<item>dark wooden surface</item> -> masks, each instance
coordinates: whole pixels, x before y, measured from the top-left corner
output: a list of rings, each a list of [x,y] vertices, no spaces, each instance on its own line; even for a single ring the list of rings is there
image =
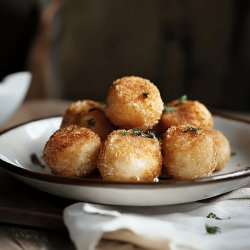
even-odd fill
[[[33,188],[15,179],[9,174],[4,171],[5,170],[0,169],[0,188],[1,192],[0,209],[0,222],[11,223],[31,226],[50,229],[54,229],[65,230],[62,218],[62,212],[65,207],[75,202],[70,200],[60,198],[40,191]]]
[[[42,250],[40,249],[47,250],[73,250],[75,249],[73,244],[70,240],[67,231],[60,231],[41,229],[30,227],[17,225],[5,224],[0,223],[0,249],[3,250]]]
[[[15,179],[3,170],[0,168],[0,188],[1,192],[0,197],[0,249],[74,249],[73,245],[70,240],[66,229],[63,223],[62,214],[64,208],[74,202],[70,200],[60,198],[37,190]]]

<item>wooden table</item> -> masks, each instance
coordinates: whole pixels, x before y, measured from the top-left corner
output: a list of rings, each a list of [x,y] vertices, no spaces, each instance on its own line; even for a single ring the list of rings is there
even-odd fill
[[[74,202],[70,200],[64,199],[50,195],[34,189],[18,181],[0,169],[0,188],[1,192],[0,211],[0,249],[12,249],[16,250],[27,249],[74,249],[62,220],[62,212],[65,207]],[[54,115],[63,114],[69,102],[60,100],[32,100],[24,103],[16,113],[14,117],[0,129],[0,131],[16,125],[20,123],[29,121],[33,119],[41,118]],[[227,114],[250,121],[250,114],[241,114],[230,112]]]

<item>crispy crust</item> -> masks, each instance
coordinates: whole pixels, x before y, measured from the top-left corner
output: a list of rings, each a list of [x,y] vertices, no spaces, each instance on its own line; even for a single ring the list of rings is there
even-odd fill
[[[96,162],[99,150],[101,143],[99,136],[90,130],[86,128],[81,127],[74,125],[69,125],[68,127],[60,129],[53,134],[47,142],[45,146],[43,154],[45,161],[51,170],[52,173],[59,175],[71,177],[73,176],[80,177],[86,176],[96,168]]]
[[[162,163],[162,158],[160,145],[157,139],[146,138],[146,137],[136,135],[130,130],[118,130],[112,132],[107,138],[104,142],[101,148],[99,155],[97,164],[101,175],[104,180],[122,182],[120,181],[133,182],[151,182],[160,175]]]
[[[74,102],[69,106],[64,115],[61,127],[65,127],[71,124],[73,124],[88,128],[99,135],[102,140],[104,140],[109,133],[113,131],[115,127],[111,123],[106,116],[104,112],[104,106],[99,103],[95,101],[89,100],[83,100],[85,101],[80,101]]]
[[[208,110],[203,104],[198,101],[187,100],[185,103],[177,105],[177,101],[173,101],[167,104],[166,107],[176,107],[176,109],[169,113],[164,113],[162,114],[160,124],[162,131],[166,132],[165,131],[172,126],[176,126],[186,124],[191,124],[196,127],[199,127],[207,129],[211,129],[213,126],[213,121],[211,113]]]
[[[163,152],[163,162],[165,166],[167,174],[175,179],[187,180],[204,177],[211,175],[214,170],[216,166],[216,151],[214,142],[213,137],[210,131],[201,129],[197,130],[189,129],[194,127],[193,126],[187,125],[183,125],[176,127],[175,125],[166,131],[162,144]]]
[[[163,108],[163,103],[158,88],[152,83],[149,80],[133,76],[128,77],[124,77],[115,81],[109,90],[107,98],[107,106],[105,111],[107,116],[112,122],[114,124],[122,128],[130,129],[131,128],[137,127],[143,130],[151,129],[160,119]]]
[[[231,151],[230,144],[228,140],[223,133],[217,130],[212,130],[212,135],[214,139],[215,144],[217,153],[216,158],[217,165],[215,170],[221,170],[226,164],[229,160],[231,156]]]
[[[175,107],[172,112],[162,113],[164,106],[158,88],[148,80],[140,77],[130,76],[115,80],[107,93],[107,106],[92,100],[84,100],[71,103],[65,112],[60,130],[56,131],[45,145],[44,156],[46,162],[54,174],[66,176],[86,176],[94,170],[97,164],[103,180],[122,182],[153,182],[160,174],[163,161],[167,174],[174,179],[188,180],[208,176],[215,170],[223,168],[230,157],[231,152],[228,140],[221,132],[212,130],[213,124],[212,115],[204,105],[198,101],[188,100],[181,103],[176,100],[165,105],[169,107]],[[139,128],[143,131],[152,130],[160,137],[164,133],[162,144],[155,138],[149,138],[134,133],[133,128]],[[114,131],[115,126],[129,130],[121,130]],[[104,141],[102,145],[100,139]],[[161,149],[163,153],[162,158]]]

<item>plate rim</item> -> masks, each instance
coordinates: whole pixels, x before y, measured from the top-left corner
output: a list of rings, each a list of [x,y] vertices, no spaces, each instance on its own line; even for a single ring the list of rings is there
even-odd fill
[[[239,179],[250,177],[250,166],[243,169],[228,173],[191,180],[185,181],[181,180],[163,179],[158,182],[133,183],[129,182],[119,182],[105,181],[96,178],[92,178],[68,177],[36,172],[28,170],[7,162],[0,158],[0,167],[8,172],[24,177],[41,181],[52,183],[69,185],[78,186],[90,186],[110,188],[116,187],[139,188],[159,188],[166,187],[177,188],[191,186],[204,185],[216,183],[221,182],[226,182],[234,180]],[[6,129],[0,132],[0,137],[6,133],[17,128],[34,122],[63,117],[60,115],[54,115],[30,120],[16,125]],[[245,123],[250,124],[249,120],[243,118],[235,117],[232,115],[228,115],[222,112],[213,112],[213,116],[214,115],[236,121]]]

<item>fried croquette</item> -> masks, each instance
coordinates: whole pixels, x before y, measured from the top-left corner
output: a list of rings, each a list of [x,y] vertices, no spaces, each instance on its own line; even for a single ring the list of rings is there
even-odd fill
[[[157,139],[151,132],[147,133],[143,133],[140,129],[133,129],[129,130],[117,130],[108,135],[101,148],[97,163],[101,176],[105,181],[126,182],[154,182],[161,173],[162,163],[162,159],[160,143]]]
[[[152,83],[148,80],[143,78],[134,76],[124,77],[115,81],[109,90],[107,98],[107,105],[105,111],[107,116],[111,121],[114,124],[121,128],[130,129],[136,127],[141,129],[144,131],[151,129],[160,119],[162,112],[164,106],[158,88]]]
[[[47,142],[45,146],[43,154],[45,161],[53,174],[69,177],[84,177],[91,173],[96,167],[96,163],[100,146],[101,146],[101,141],[98,135],[93,132],[89,129],[81,127],[74,125],[70,125],[60,129],[53,134]]]
[[[64,115],[61,127],[65,127],[71,124],[73,124],[88,128],[99,135],[102,141],[103,140],[104,140],[108,134],[112,132],[114,128],[113,124],[109,121],[104,112],[104,105],[101,104],[95,101],[89,100],[85,100],[81,101],[78,101],[71,104],[66,111]]]
[[[167,130],[164,136],[162,144],[163,154],[163,164],[165,165],[166,173],[171,177],[175,179],[185,180],[189,180],[204,177],[211,175],[214,170],[216,166],[216,150],[214,140],[211,131],[198,128],[191,125],[182,125],[177,127],[173,126]]]
[[[216,160],[217,164],[215,170],[221,170],[226,164],[229,160],[231,155],[231,151],[230,144],[228,140],[223,133],[217,130],[212,130],[212,134],[214,139],[215,144],[217,153],[216,156]]]
[[[160,122],[160,126],[163,133],[164,132],[169,128],[172,126],[176,126],[180,125],[189,124],[193,125],[195,127],[199,127],[207,129],[211,129],[213,126],[213,119],[211,114],[205,105],[204,105],[198,101],[188,100],[187,101],[186,96],[184,96],[179,99],[173,101],[165,105],[161,118]]]
[[[80,101],[80,100],[70,104],[68,108],[67,108],[63,117],[63,121],[62,122],[61,127],[65,127],[74,123],[76,119],[76,115],[81,112],[85,112],[87,113],[92,110],[95,109],[104,110],[104,106],[100,103],[92,100],[86,100]]]

